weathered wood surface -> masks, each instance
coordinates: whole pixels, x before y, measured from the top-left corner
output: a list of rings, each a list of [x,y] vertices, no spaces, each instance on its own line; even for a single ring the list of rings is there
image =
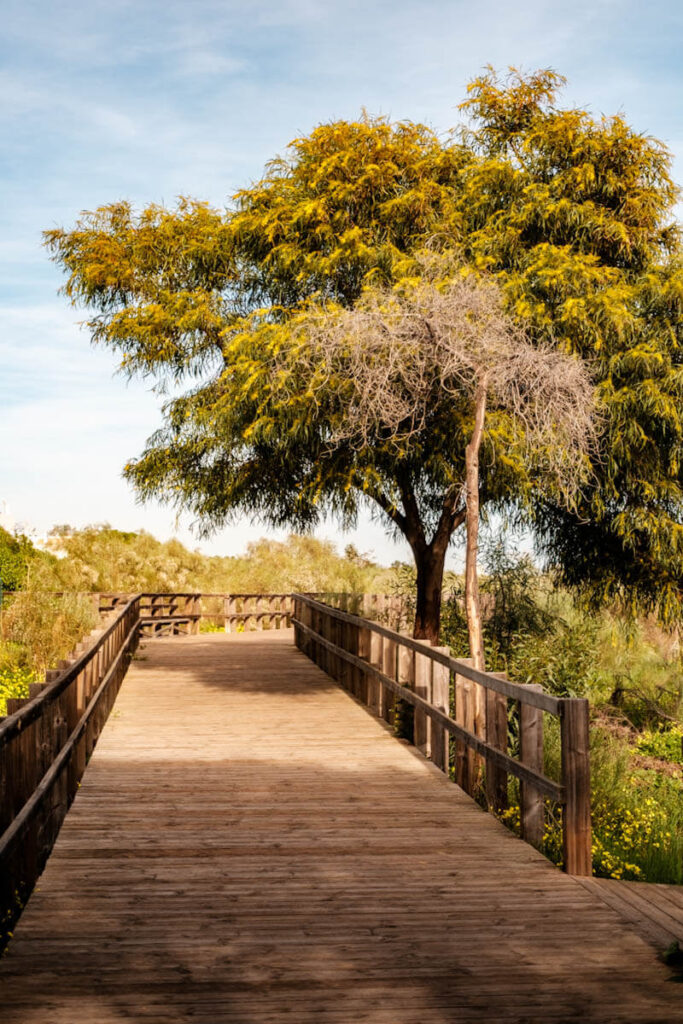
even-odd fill
[[[668,885],[595,878],[582,880],[586,889],[612,908],[657,950],[661,952],[677,940],[683,949],[683,886]]]
[[[211,634],[149,642],[128,674],[48,864],[0,967],[0,1020],[16,1024],[113,1024],[117,1022],[228,1024],[449,1024],[453,1022],[641,1022],[667,1024],[683,1020],[680,989],[649,947],[600,900],[513,836],[293,648],[290,633],[276,632],[238,635]]]

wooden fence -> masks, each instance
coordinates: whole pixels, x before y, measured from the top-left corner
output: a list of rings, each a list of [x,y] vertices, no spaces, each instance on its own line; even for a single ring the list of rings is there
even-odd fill
[[[537,687],[517,685],[496,674],[478,672],[466,661],[453,659],[446,648],[432,646],[304,594],[159,594],[96,596],[103,622],[61,665],[47,673],[45,682],[31,685],[28,699],[8,701],[8,716],[0,720],[0,933],[7,932],[40,874],[119,689],[140,637],[198,632],[204,618],[228,630],[285,628],[294,622],[296,644],[322,668],[389,723],[411,710],[410,735],[416,747],[474,797],[483,787],[489,807],[499,812],[507,806],[509,775],[519,780],[522,837],[538,847],[542,841],[546,799],[561,807],[565,870],[577,875],[591,874],[591,852],[587,700],[554,698]],[[543,713],[559,718],[562,756],[561,780],[556,782],[543,773]],[[520,756],[514,758],[508,751],[509,702],[516,708]]]
[[[398,714],[406,720],[413,744],[473,797],[483,792],[490,809],[499,813],[507,808],[509,776],[519,781],[521,837],[538,847],[543,839],[547,801],[561,810],[564,869],[574,875],[591,875],[591,838],[588,700],[561,699],[545,693],[541,687],[516,684],[499,674],[476,671],[469,661],[451,658],[448,650],[400,634],[384,626],[300,594],[292,597],[296,645],[325,671],[388,723],[395,723]],[[544,713],[559,719],[561,750],[561,777],[559,783],[544,773]],[[511,720],[517,728],[518,756],[510,755],[508,730]],[[405,711],[411,709],[412,723]]]
[[[141,597],[131,598],[118,612],[111,613],[103,623],[75,652],[74,659],[47,673],[46,682],[31,684],[29,700],[8,700],[8,714],[0,723],[0,938],[7,933],[42,870],[102,728],[108,716],[138,641]]]
[[[228,631],[285,628],[290,625],[291,595],[170,593],[135,594],[91,594],[102,617],[102,625],[54,669],[47,672],[45,682],[31,684],[28,699],[9,699],[6,718],[0,718],[0,945],[43,868],[98,737],[110,711],[139,638],[199,633],[201,620],[209,620]]]
[[[143,636],[160,636],[199,632],[202,620],[230,632],[249,630],[290,628],[291,594],[273,594],[251,593],[236,594],[220,593],[151,593],[141,595],[141,625]],[[93,596],[102,614],[119,608],[129,600],[132,595],[116,593],[100,593]]]

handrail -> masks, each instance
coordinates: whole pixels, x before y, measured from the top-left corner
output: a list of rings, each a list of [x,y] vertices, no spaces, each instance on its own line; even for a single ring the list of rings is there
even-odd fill
[[[12,844],[23,834],[30,824],[32,817],[40,810],[40,803],[58,779],[61,772],[66,768],[78,742],[84,734],[97,709],[99,701],[114,678],[135,640],[139,625],[138,619],[130,630],[123,644],[94,694],[90,703],[73,731],[28,801],[0,838],[0,863]]]
[[[45,864],[102,728],[108,716],[138,641],[140,626],[141,595],[136,595],[127,602],[86,649],[58,672],[57,678],[44,684],[39,693],[25,702],[0,722],[0,949]]]
[[[538,687],[514,683],[497,674],[479,671],[466,661],[452,657],[447,650],[407,636],[303,594],[293,594],[293,619],[296,646],[390,724],[396,717],[397,700],[413,708],[413,742],[418,749],[474,797],[484,792],[489,809],[499,813],[507,808],[509,774],[520,782],[520,811],[522,838],[539,847],[543,840],[545,816],[544,797],[561,805],[565,870],[574,875],[591,875],[590,784],[588,737],[588,701],[577,698],[558,698],[545,693]],[[557,782],[543,773],[543,713],[559,717],[562,755],[561,781]],[[508,753],[509,700],[514,701],[519,730],[520,758]]]
[[[477,670],[462,659],[457,659],[433,648],[428,655],[433,661],[446,667],[450,670],[511,699],[518,700],[554,715],[559,715],[561,699],[545,693],[529,689],[528,686],[507,681],[491,673]],[[372,632],[392,640],[413,651],[421,654],[425,653],[425,642],[398,633],[378,623],[335,608],[308,596],[295,594],[294,598],[303,598],[309,606],[325,610],[326,614],[339,621],[363,626]]]
[[[554,800],[562,802],[564,798],[564,791],[561,785],[521,763],[512,757],[496,749],[460,725],[442,711],[406,687],[397,682],[363,659],[352,654],[325,639],[295,618],[293,623],[327,650],[342,658],[346,662],[371,675],[385,687],[402,699],[421,710],[433,721],[444,728],[453,736],[465,742],[477,752],[491,759],[521,780],[531,783]]]
[[[116,629],[119,622],[133,606],[140,602],[142,595],[136,595],[125,605],[120,613],[88,650],[83,653],[51,683],[46,684],[42,691],[21,708],[0,721],[0,750],[24,729],[39,718],[45,707],[57,700],[110,638]]]

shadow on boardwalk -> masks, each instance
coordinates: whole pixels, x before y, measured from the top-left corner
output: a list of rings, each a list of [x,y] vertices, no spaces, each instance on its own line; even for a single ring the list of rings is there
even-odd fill
[[[219,634],[151,643],[130,671],[53,854],[0,969],[1,1020],[21,1024],[200,1022],[204,1024],[309,1024],[449,1024],[455,1022],[683,1022],[683,993],[646,945],[597,900],[507,831],[357,705],[292,647],[289,635],[250,634],[228,638]]]

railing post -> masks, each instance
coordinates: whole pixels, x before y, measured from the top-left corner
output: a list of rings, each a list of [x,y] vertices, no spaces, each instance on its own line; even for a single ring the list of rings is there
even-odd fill
[[[340,641],[339,637],[341,629],[341,622],[330,614],[328,614],[327,640],[336,646],[340,646]],[[335,681],[340,682],[340,663],[341,659],[333,652],[329,650],[329,673]]]
[[[373,675],[369,675],[368,680],[368,705],[375,714],[379,715],[381,707],[381,693],[382,687],[377,677]],[[382,636],[373,630],[370,633],[370,652],[369,661],[372,666],[381,670],[383,657]]]
[[[432,667],[432,704],[446,715],[450,714],[450,672],[449,667],[434,661]],[[446,729],[432,721],[431,726],[431,761],[445,773],[449,774],[450,750],[450,735]],[[433,645],[432,650],[441,654],[450,655],[450,647]]]
[[[486,726],[483,738],[496,749],[504,753],[508,751],[507,730],[508,724],[507,699],[504,695],[490,689],[486,689]],[[495,812],[501,812],[508,807],[508,782],[506,770],[488,759],[486,765],[486,795],[488,807]],[[499,678],[507,680],[507,673],[491,673]],[[542,759],[542,736],[541,732],[541,761]]]
[[[397,646],[395,641],[387,637],[381,637],[382,646],[381,669],[382,673],[391,679],[396,681],[397,671]],[[380,700],[379,715],[388,723],[393,725],[394,720],[395,694],[390,690],[380,683]]]
[[[304,651],[306,656],[310,658],[315,664],[316,660],[316,645],[315,641],[310,634],[303,639],[305,644]],[[310,605],[304,604],[304,622],[312,631],[315,627],[315,615],[314,610]]]
[[[474,732],[475,713],[472,681],[468,677],[456,673],[454,684],[454,706],[455,721],[468,731]],[[456,740],[455,747],[455,782],[469,795],[474,795],[476,770],[475,767],[475,752],[464,741]],[[472,659],[458,659],[467,665],[472,665]]]
[[[347,631],[348,652],[358,657],[360,648],[360,627],[356,622],[348,624]],[[361,671],[355,666],[349,666],[348,671],[349,687],[350,691],[355,698],[359,700],[360,694]]]
[[[520,725],[520,759],[522,763],[542,774],[544,765],[543,720],[542,710],[520,701],[519,717]],[[544,801],[543,794],[530,784],[520,781],[520,809],[521,835],[524,840],[539,848],[542,844],[544,828]],[[540,685],[530,685],[529,688],[538,692],[543,690]]]
[[[349,651],[349,636],[350,632],[349,625],[345,620],[337,620],[336,639],[335,641],[340,648],[345,651]],[[351,691],[351,665],[343,658],[339,657],[338,660],[339,681],[344,689]],[[340,597],[339,604],[340,610],[346,612],[348,609],[348,595],[345,591]]]
[[[592,872],[590,801],[589,709],[589,705],[586,699],[571,698],[562,700],[560,704],[562,774],[562,785],[564,789],[563,838],[564,866],[567,873],[580,876],[590,876]]]
[[[294,640],[295,646],[300,650],[302,646],[302,636],[299,628],[296,624],[294,627]],[[301,604],[298,598],[294,597],[294,618],[300,620],[301,620]]]
[[[401,643],[398,648],[398,669],[397,674],[398,682],[410,690],[414,690],[415,672],[415,652]],[[408,729],[412,719],[413,725],[412,731],[414,743],[414,707],[407,702],[399,700],[395,706],[401,712],[401,729],[400,734],[402,738],[409,738]]]
[[[429,642],[424,640],[425,653],[415,652],[415,693],[423,699],[431,703],[432,697],[432,660],[426,652],[430,647]],[[431,732],[432,722],[421,708],[416,708],[414,718],[414,746],[428,759],[431,753]]]
[[[371,631],[365,626],[360,626],[358,630],[358,656],[368,663],[371,661]],[[370,702],[370,678],[368,673],[361,670],[360,677],[358,681],[358,698],[367,706]]]

